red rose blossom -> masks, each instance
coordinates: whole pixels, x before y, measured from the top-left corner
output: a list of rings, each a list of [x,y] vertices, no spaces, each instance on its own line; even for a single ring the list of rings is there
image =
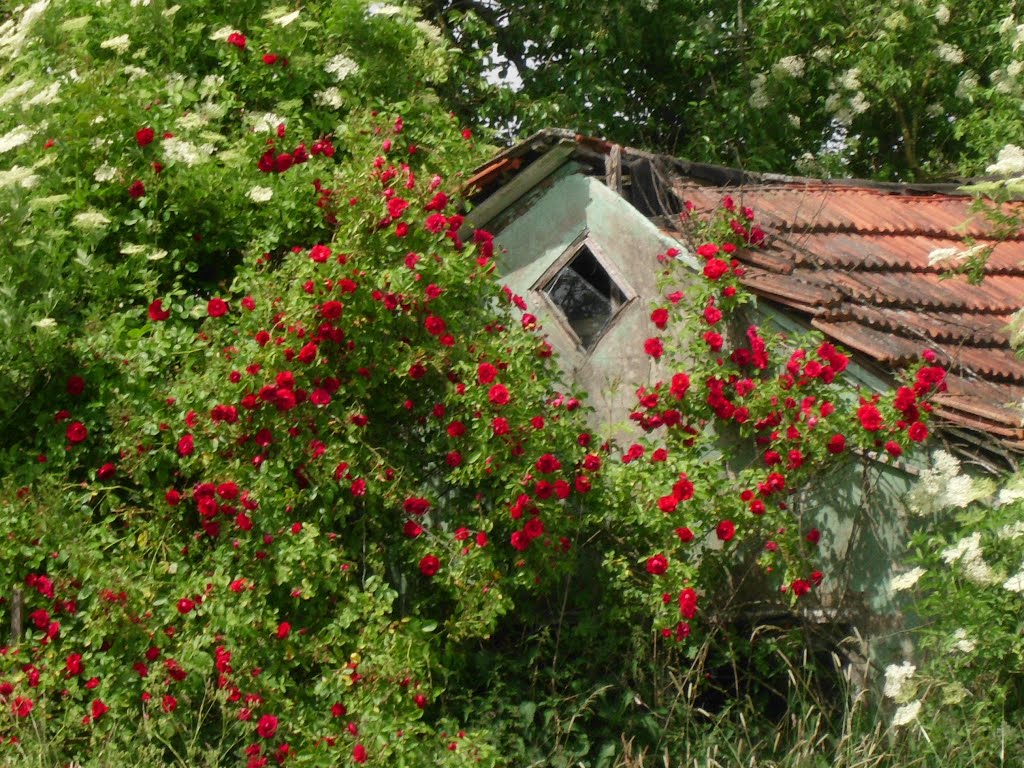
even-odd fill
[[[139,147],[144,147],[152,143],[155,137],[155,131],[150,127],[143,127],[136,132],[135,137],[136,142]]]
[[[647,559],[646,566],[647,572],[652,575],[662,575],[668,570],[668,560],[663,554],[659,553]]]
[[[162,298],[157,298],[149,305],[148,312],[149,319],[154,322],[161,322],[167,320],[171,314],[170,310],[162,308]]]
[[[735,531],[735,526],[733,522],[729,520],[722,520],[716,527],[716,534],[719,539],[724,542],[728,542],[734,537]]]
[[[88,431],[82,422],[78,421],[73,421],[66,429],[66,437],[69,443],[74,444],[78,444],[84,441],[88,436]]]
[[[419,564],[419,568],[423,576],[432,577],[440,570],[440,561],[435,555],[430,554],[423,557]]]
[[[490,402],[496,405],[505,405],[509,403],[510,399],[508,390],[503,384],[496,384],[490,388],[488,395]]]
[[[246,47],[247,41],[245,36],[239,32],[231,32],[226,39],[227,43],[236,47],[243,51]]]
[[[209,316],[215,318],[223,316],[228,312],[229,308],[228,304],[222,298],[214,298],[210,299],[207,305],[207,311]]]
[[[261,738],[268,739],[272,738],[276,734],[279,722],[276,716],[269,714],[265,714],[260,717],[257,726],[257,733]]]

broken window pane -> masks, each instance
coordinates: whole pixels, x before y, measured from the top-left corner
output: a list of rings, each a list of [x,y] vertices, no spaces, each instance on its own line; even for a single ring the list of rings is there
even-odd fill
[[[589,249],[584,247],[555,277],[543,290],[558,307],[586,350],[590,351],[620,307],[627,301],[623,292]]]

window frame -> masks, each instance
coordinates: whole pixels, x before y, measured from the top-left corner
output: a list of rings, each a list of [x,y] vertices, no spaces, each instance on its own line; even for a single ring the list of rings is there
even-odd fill
[[[638,299],[638,295],[615,264],[592,237],[589,229],[584,229],[562,253],[542,273],[530,288],[531,295],[539,297],[568,337],[585,356],[589,356],[598,346],[607,333],[614,327],[626,308]],[[561,308],[548,294],[547,290],[559,276],[585,249],[589,252],[625,299],[616,307],[612,301],[613,311],[598,335],[594,339],[590,348],[586,347]]]

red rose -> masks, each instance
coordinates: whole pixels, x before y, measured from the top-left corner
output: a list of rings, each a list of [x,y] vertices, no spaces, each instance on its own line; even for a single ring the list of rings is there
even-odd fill
[[[181,598],[177,604],[177,609],[180,614],[184,615],[190,612],[195,608],[195,602],[188,598]]]
[[[681,591],[679,597],[679,605],[680,611],[684,618],[691,619],[695,616],[697,609],[698,596],[694,589],[690,588],[686,588]]]
[[[353,761],[359,764],[362,764],[366,762],[368,758],[367,752],[365,748],[361,743],[357,743],[354,747],[352,753]]]
[[[75,375],[71,375],[67,381],[66,388],[69,395],[74,396],[79,396],[84,392],[85,386],[85,381],[81,376]]]
[[[136,132],[135,139],[139,147],[144,147],[150,144],[154,140],[155,134],[154,130],[150,127],[143,127]]]
[[[734,537],[735,531],[735,526],[733,522],[729,520],[723,520],[716,526],[716,534],[719,539],[724,542],[728,542]]]
[[[806,540],[810,543],[816,545],[820,541],[821,535],[819,530],[813,527],[806,535]]]
[[[162,697],[161,708],[166,713],[170,713],[175,711],[178,703],[176,698],[172,695],[166,694]]]
[[[99,720],[101,717],[109,711],[109,707],[100,699],[95,699],[91,705],[91,714],[93,721]]]
[[[703,271],[704,276],[711,280],[717,280],[729,271],[729,266],[727,262],[716,258],[710,258],[706,264]]]
[[[682,543],[690,543],[694,538],[694,534],[687,526],[674,529],[676,534]]]
[[[662,554],[660,553],[649,558],[646,563],[646,569],[649,574],[654,575],[662,575],[668,570],[668,559]]]
[[[908,431],[908,435],[911,440],[915,442],[921,442],[927,438],[928,434],[927,427],[922,423],[917,421],[910,425]]]
[[[857,415],[863,429],[869,432],[876,432],[880,430],[882,426],[882,417],[876,406],[870,403],[864,403],[858,408]]]
[[[644,344],[644,348],[645,352],[656,360],[662,356],[664,350],[661,340],[657,338],[648,338]]]
[[[24,697],[16,697],[12,703],[12,711],[16,717],[23,718],[28,717],[34,707],[34,701]]]
[[[535,466],[538,472],[545,474],[549,474],[558,471],[561,467],[559,460],[553,455],[549,453],[544,454],[536,461]]]
[[[668,321],[668,311],[663,308],[658,308],[652,311],[650,318],[657,328],[664,329]]]
[[[207,307],[208,314],[210,317],[217,318],[223,316],[228,312],[229,306],[223,299],[215,297],[209,300]]]
[[[82,658],[81,654],[73,653],[67,657],[65,666],[68,674],[72,676],[76,676],[81,674],[83,670]]]
[[[143,182],[139,180],[135,180],[130,185],[128,189],[128,193],[131,198],[136,199],[140,198],[146,195],[146,190]]]
[[[257,726],[257,734],[264,739],[271,739],[276,733],[279,721],[276,716],[269,714],[265,714],[260,717]]]
[[[78,444],[84,441],[88,437],[88,432],[85,426],[79,421],[74,421],[66,428],[66,437],[69,443],[74,444]]]
[[[233,45],[241,50],[245,49],[247,42],[246,38],[241,32],[233,32],[228,35],[226,41],[227,43]]]
[[[419,568],[422,574],[428,577],[432,577],[440,570],[440,560],[434,555],[430,554],[423,557],[419,564]]]
[[[116,466],[112,463],[108,462],[101,466],[97,471],[97,478],[104,481],[113,477],[116,471]]]
[[[267,53],[262,56],[263,63],[269,66],[273,65],[277,62],[278,58],[276,54],[272,53]]]
[[[792,582],[791,587],[793,594],[798,597],[806,594],[810,591],[811,587],[810,583],[808,581],[801,579],[797,579]]]
[[[490,388],[488,395],[490,402],[496,405],[505,405],[509,403],[510,398],[507,388],[501,384],[497,384]]]
[[[282,640],[288,637],[291,631],[291,625],[287,622],[281,622],[278,626],[276,634],[277,639]]]
[[[149,305],[148,312],[149,319],[154,322],[161,322],[167,320],[170,316],[170,310],[165,310],[162,306],[162,299],[157,298]]]
[[[177,450],[179,456],[184,457],[190,456],[194,451],[194,440],[191,434],[186,434],[178,441]]]
[[[840,434],[836,434],[831,437],[827,447],[828,452],[832,454],[837,454],[842,453],[845,449],[845,437]]]

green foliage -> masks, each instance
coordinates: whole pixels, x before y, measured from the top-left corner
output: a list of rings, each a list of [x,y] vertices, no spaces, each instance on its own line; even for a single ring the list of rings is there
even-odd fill
[[[596,5],[573,1],[534,3],[505,0],[498,2],[416,2],[416,6],[436,20],[463,51],[496,51],[498,59],[484,58],[473,75],[489,68],[517,71],[522,88],[494,99],[492,86],[465,86],[455,95],[463,99],[462,113],[527,132],[555,124],[695,160],[717,162],[760,170],[893,179],[920,179],[979,172],[1002,144],[1021,141],[1019,20],[1011,6],[979,0],[899,2],[880,10],[873,2],[840,3],[637,0]]]

